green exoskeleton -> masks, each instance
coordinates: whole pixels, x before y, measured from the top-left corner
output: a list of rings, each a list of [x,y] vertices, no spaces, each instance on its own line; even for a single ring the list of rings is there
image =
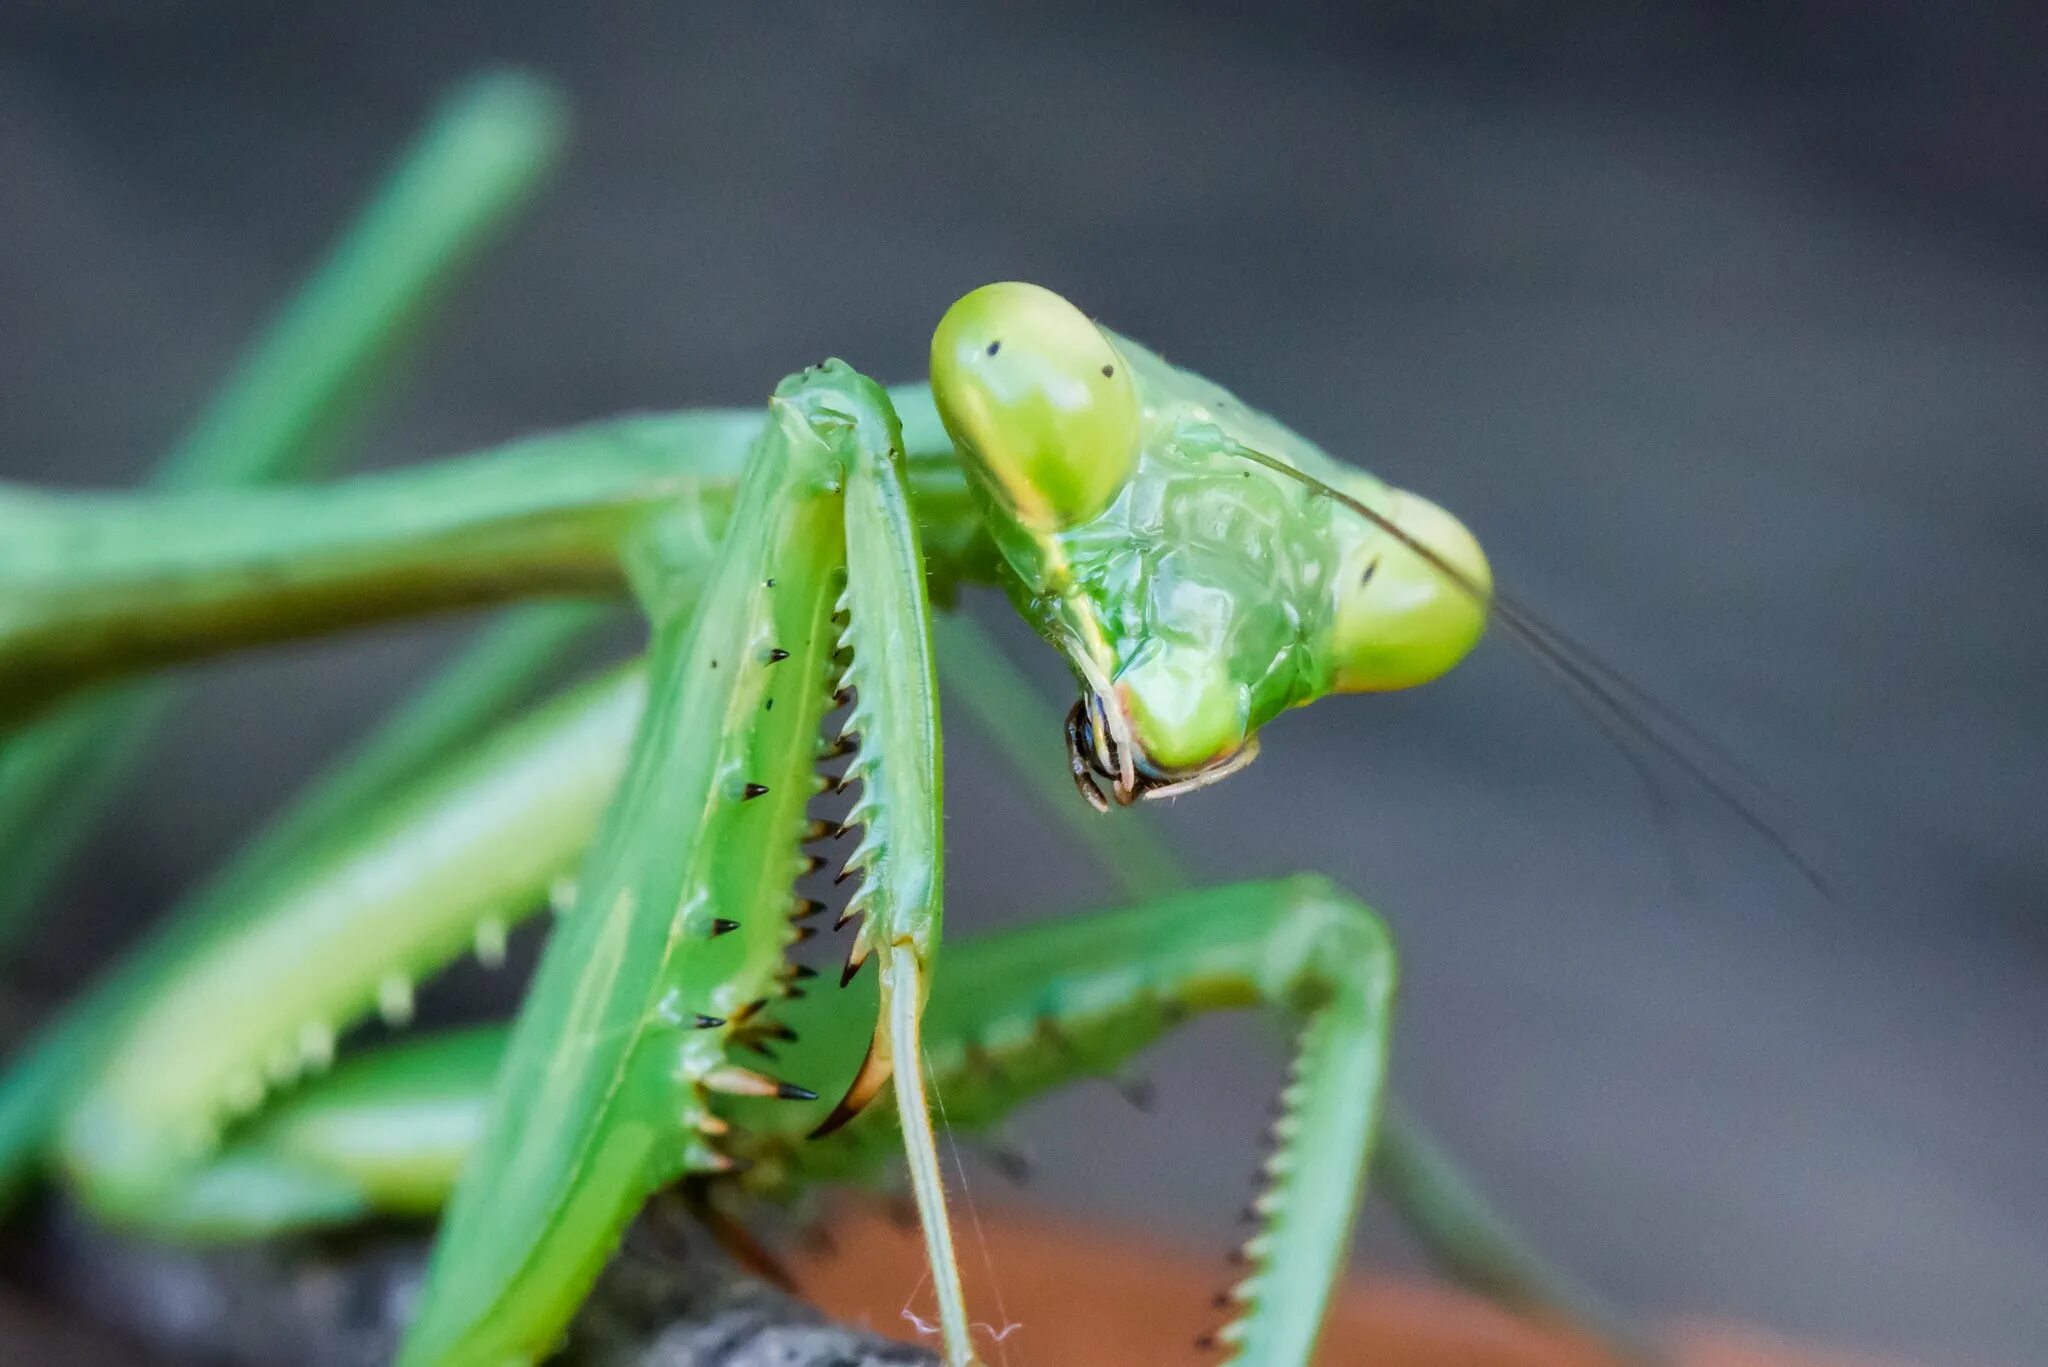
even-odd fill
[[[1344,1258],[1379,1124],[1396,965],[1384,928],[1363,904],[1315,876],[1202,891],[941,949],[941,769],[932,604],[968,581],[996,581],[1078,681],[1064,740],[1076,786],[1097,807],[1192,791],[1247,764],[1276,716],[1330,694],[1409,688],[1454,667],[1486,628],[1492,580],[1476,540],[1442,508],[1343,465],[1278,422],[1029,284],[971,292],[938,323],[928,383],[885,389],[835,360],[789,377],[761,412],[710,411],[597,425],[433,465],[314,486],[118,495],[0,494],[0,714],[18,724],[81,686],[243,645],[485,602],[629,590],[651,627],[647,656],[490,727],[475,699],[565,640],[581,607],[526,608],[414,712],[292,839],[261,845],[21,1062],[0,1090],[0,1164],[43,1152],[84,1204],[109,1222],[191,1239],[244,1238],[387,1213],[445,1213],[403,1362],[423,1366],[533,1362],[550,1352],[636,1211],[681,1182],[710,1204],[875,1173],[900,1138],[932,1262],[948,1362],[975,1360],[924,1097],[937,1082],[956,1125],[978,1126],[1065,1079],[1110,1072],[1189,1012],[1257,1006],[1299,1019],[1302,1033],[1244,1271],[1216,1340],[1233,1362],[1304,1365]],[[509,925],[551,903],[560,915],[512,1027],[387,1046],[334,1064],[337,1037],[371,1015],[405,1021],[414,984],[463,953],[502,958]],[[853,927],[842,979],[814,981],[788,957],[825,908],[798,885],[820,871],[858,882],[839,919]],[[827,785],[858,791],[841,821],[811,811]]]

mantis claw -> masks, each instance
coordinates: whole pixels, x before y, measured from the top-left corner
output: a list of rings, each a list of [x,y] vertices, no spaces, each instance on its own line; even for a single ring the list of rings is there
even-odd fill
[[[834,1133],[862,1112],[889,1083],[893,1070],[893,1062],[879,1035],[871,1040],[862,1062],[846,1092],[827,1117],[806,1136],[814,1140],[824,1138]]]
[[[1088,727],[1084,703],[1077,701],[1069,712],[1065,725],[1065,733],[1070,770],[1077,789],[1083,798],[1099,813],[1106,814],[1110,808],[1110,804],[1095,781],[1085,746]]]

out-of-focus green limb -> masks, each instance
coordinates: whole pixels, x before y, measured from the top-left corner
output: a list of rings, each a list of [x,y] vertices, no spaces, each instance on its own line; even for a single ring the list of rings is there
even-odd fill
[[[109,1222],[146,1221],[152,1207],[214,1149],[223,1126],[258,1109],[271,1090],[328,1066],[340,1035],[374,1010],[397,1022],[410,1016],[413,985],[471,948],[489,962],[501,955],[507,927],[543,903],[550,889],[575,866],[616,783],[617,765],[644,700],[641,675],[625,668],[560,692],[397,788],[343,832],[315,840],[199,929],[176,935],[168,954],[143,953],[133,1007],[122,1010],[103,1055],[64,1110],[55,1147],[61,1168],[82,1200]]]
[[[282,486],[172,494],[79,496],[0,488],[0,715],[19,716],[84,681],[257,642],[310,635],[338,627],[531,595],[615,592],[622,586],[619,544],[657,508],[690,501],[699,513],[698,540],[713,544],[732,485],[724,460],[736,465],[753,429],[708,417],[630,420],[531,439],[484,455],[315,486]]]
[[[331,444],[338,426],[378,388],[396,355],[466,266],[531,194],[561,143],[562,116],[556,95],[532,78],[502,73],[468,83],[445,103],[378,194],[164,460],[152,480],[161,488],[189,489],[293,477],[304,473]],[[0,756],[0,946],[14,938],[172,703],[162,686],[109,689],[11,739]]]
[[[1531,1317],[1552,1319],[1589,1331],[1629,1361],[1656,1362],[1662,1355],[1638,1326],[1572,1273],[1545,1258],[1505,1219],[1425,1126],[1397,1100],[1390,1100],[1373,1166],[1373,1182],[1428,1251],[1433,1261],[1458,1283]]]
[[[0,1204],[28,1177],[70,1098],[91,1078],[118,1028],[186,954],[256,908],[264,883],[303,859],[322,841],[344,838],[397,790],[472,741],[514,705],[574,642],[583,638],[612,609],[598,603],[568,602],[515,609],[484,629],[479,638],[426,686],[406,701],[346,759],[296,800],[233,860],[175,907],[161,927],[27,1041],[0,1075]],[[591,763],[616,765],[615,757],[591,756]]]
[[[1588,1328],[1628,1354],[1641,1358],[1643,1338],[1605,1299],[1537,1252],[1406,1107],[1391,1102],[1381,1117],[1373,1165],[1376,1186],[1438,1267],[1457,1282],[1520,1311],[1551,1315]],[[1188,866],[1153,819],[1137,806],[1102,817],[1075,796],[1051,746],[1032,744],[1028,737],[1052,730],[1056,707],[1030,684],[972,617],[958,611],[937,621],[941,682],[1012,765],[1030,799],[1090,854],[1128,897],[1186,888]]]
[[[505,1027],[492,1025],[463,1031],[435,1033],[370,1050],[341,1062],[332,1073],[298,1090],[236,1132],[223,1150],[172,1185],[146,1212],[146,1233],[187,1242],[243,1241],[347,1224],[379,1216],[428,1216],[438,1213],[482,1134],[493,1079],[505,1049]]]
[[[496,72],[467,81],[449,95],[367,205],[166,457],[153,482],[163,487],[184,489],[302,477],[330,452],[338,431],[385,385],[390,368],[461,275],[530,199],[557,157],[566,124],[560,94],[539,80],[518,72]]]
[[[619,590],[621,547],[656,513],[688,504],[693,514],[675,533],[708,550],[720,535],[746,451],[762,427],[759,412],[701,410],[607,421],[525,439],[473,455],[328,484],[159,494],[79,495],[0,486],[0,725],[17,721],[85,683],[266,641],[302,638],[351,626],[523,597]],[[949,446],[944,451],[909,449],[907,469],[929,575],[937,585],[991,575],[994,554]]]
[[[85,696],[0,741],[0,869],[0,957],[27,928],[33,908],[41,902],[110,799],[124,783],[150,737],[175,703],[174,691],[164,685],[119,683]]]

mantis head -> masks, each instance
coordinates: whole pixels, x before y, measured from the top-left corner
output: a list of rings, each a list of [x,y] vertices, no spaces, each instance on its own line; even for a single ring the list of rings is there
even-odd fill
[[[1107,806],[1090,774],[1109,780],[1119,803],[1182,792],[1232,773],[1256,755],[1258,730],[1281,712],[1332,693],[1388,691],[1427,682],[1452,668],[1482,636],[1492,592],[1491,570],[1474,536],[1446,510],[1343,464],[1217,386],[1096,325],[1065,299],[1038,286],[1004,282],[970,292],[945,314],[932,340],[931,381],[939,412],[976,485],[1017,609],[1070,661],[1084,689],[1067,725],[1076,782],[1097,806]]]

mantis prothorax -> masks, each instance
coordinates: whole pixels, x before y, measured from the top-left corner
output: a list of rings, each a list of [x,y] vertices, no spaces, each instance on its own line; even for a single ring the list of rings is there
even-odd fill
[[[1188,792],[1247,764],[1275,716],[1333,693],[1402,689],[1441,676],[1475,645],[1488,621],[1491,572],[1474,536],[1438,506],[1342,464],[1284,426],[1030,284],[971,292],[939,322],[928,384],[885,389],[834,360],[789,377],[761,413],[713,411],[602,424],[430,466],[316,486],[136,495],[0,494],[0,710],[19,722],[81,686],[239,646],[479,603],[629,588],[652,627],[647,661],[585,683],[390,785],[377,801],[249,877],[198,926],[124,973],[122,998],[53,1057],[79,1068],[55,1107],[24,1120],[82,1200],[107,1220],[202,1239],[447,1207],[405,1363],[500,1364],[545,1356],[638,1208],[677,1181],[771,1194],[874,1169],[899,1126],[932,1262],[949,1362],[974,1360],[923,1092],[940,1080],[955,1124],[980,1125],[1049,1085],[1114,1068],[1187,1012],[1255,1006],[1295,1016],[1303,1029],[1240,1282],[1216,1340],[1233,1362],[1306,1364],[1347,1246],[1380,1111],[1396,967],[1385,929],[1357,900],[1317,877],[1179,894],[1122,911],[940,949],[940,756],[930,598],[993,580],[1078,680],[1065,740],[1076,787],[1096,806]],[[374,1012],[402,1022],[416,981],[465,951],[499,955],[507,926],[552,899],[561,915],[510,1036],[493,1031],[395,1046],[328,1070],[338,1034]],[[786,954],[824,908],[795,889],[850,830],[847,980],[872,957],[875,996],[802,978]],[[821,823],[809,804],[828,783],[859,788],[844,823]]]

